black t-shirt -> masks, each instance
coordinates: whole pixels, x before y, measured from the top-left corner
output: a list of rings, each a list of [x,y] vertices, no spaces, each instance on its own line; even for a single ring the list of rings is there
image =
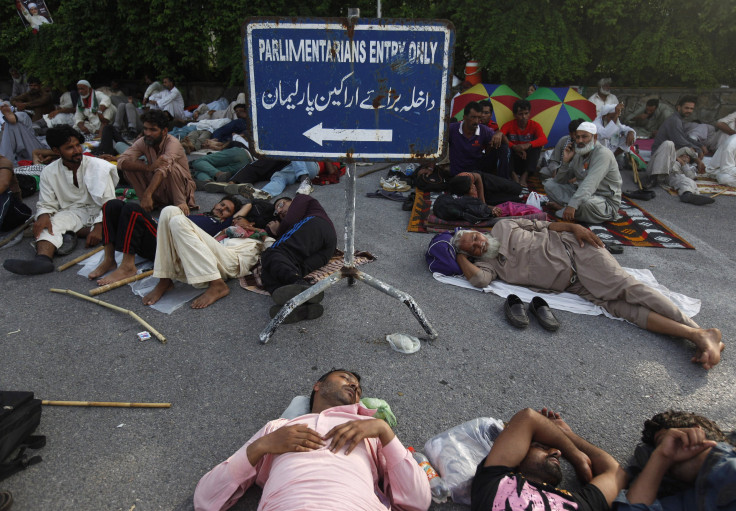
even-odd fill
[[[569,492],[544,483],[538,483],[530,481],[510,467],[500,466],[494,466],[484,467],[482,461],[472,482],[471,495],[471,511],[524,511],[528,510],[563,511],[573,510],[586,511],[601,511],[610,509],[602,493],[596,486],[589,484],[579,491],[575,492]]]

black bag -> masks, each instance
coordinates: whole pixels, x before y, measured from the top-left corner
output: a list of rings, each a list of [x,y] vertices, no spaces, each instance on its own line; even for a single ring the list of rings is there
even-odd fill
[[[458,197],[450,194],[442,194],[433,202],[433,212],[439,218],[448,221],[456,221],[460,220],[472,223],[477,223],[494,218],[490,207],[478,198],[463,196]]]
[[[41,400],[35,399],[32,392],[9,391],[0,391],[0,481],[15,473],[41,461],[41,457],[37,455],[29,458],[25,453],[26,449],[38,449],[44,446],[46,441],[45,437],[31,435],[40,423],[41,409]],[[17,455],[10,456],[18,449]]]
[[[438,166],[437,166],[429,172],[427,172],[427,167],[421,167],[414,172],[414,185],[421,190],[430,192],[445,191],[446,185],[443,176]]]
[[[21,191],[22,198],[28,197],[34,194],[38,191],[38,183],[33,176],[18,174],[16,178]]]

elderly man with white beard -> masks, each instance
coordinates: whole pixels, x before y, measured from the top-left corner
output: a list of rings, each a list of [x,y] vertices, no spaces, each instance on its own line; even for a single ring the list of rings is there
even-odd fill
[[[496,223],[490,235],[470,230],[459,230],[451,239],[457,253],[457,262],[464,275],[473,286],[481,288],[488,286],[493,279],[500,279],[510,284],[524,286],[547,292],[567,292],[576,294],[600,306],[613,315],[624,319],[648,331],[688,339],[696,345],[696,353],[691,360],[708,370],[720,362],[720,353],[724,347],[720,330],[715,328],[704,329],[687,316],[669,299],[654,289],[638,281],[624,270],[605,248],[600,239],[588,229],[578,224],[571,223],[535,221],[523,219],[505,219]]]
[[[617,219],[621,200],[622,178],[614,155],[610,150],[597,142],[597,128],[592,122],[584,122],[577,128],[573,141],[564,149],[561,165],[555,177],[544,182],[544,187],[549,199],[549,207],[557,210],[556,216],[565,220],[596,224]]]

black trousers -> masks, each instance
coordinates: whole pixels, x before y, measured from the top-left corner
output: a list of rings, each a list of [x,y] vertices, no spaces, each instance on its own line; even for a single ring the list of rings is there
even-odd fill
[[[295,283],[312,271],[325,265],[334,254],[337,243],[335,230],[330,223],[320,217],[309,217],[297,224],[262,254],[262,281],[265,289],[270,293],[282,286]]]
[[[529,176],[535,174],[537,170],[537,166],[541,152],[541,148],[530,148],[526,150],[526,159],[521,159],[515,151],[511,150],[510,166],[512,171],[519,176],[526,172]]]
[[[486,148],[485,152],[478,163],[478,169],[483,172],[492,174],[504,178],[510,178],[509,149],[508,145],[504,144],[497,148]]]
[[[0,231],[5,232],[10,231],[26,222],[32,216],[32,212],[31,208],[16,199],[10,190],[6,190],[3,194],[0,194]]]
[[[248,164],[230,178],[230,180],[238,184],[247,183],[256,183],[260,181],[268,181],[274,173],[289,164],[289,161],[263,159],[256,160]]]
[[[480,173],[483,184],[485,202],[490,205],[497,205],[506,202],[521,202],[520,196],[522,189],[521,185],[509,179],[486,173]]]
[[[114,244],[116,250],[128,254],[137,254],[149,260],[155,260],[156,246],[157,224],[149,214],[136,203],[126,203],[117,199],[111,199],[103,205],[103,244]]]

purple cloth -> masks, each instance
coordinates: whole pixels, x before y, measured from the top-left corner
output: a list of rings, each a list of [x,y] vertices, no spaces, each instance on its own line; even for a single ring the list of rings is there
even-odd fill
[[[449,130],[449,139],[450,173],[454,176],[461,172],[468,171],[470,172],[478,170],[478,162],[482,158],[484,149],[490,142],[495,132],[486,125],[479,125],[474,135],[469,139],[462,134],[462,122],[450,123]]]

